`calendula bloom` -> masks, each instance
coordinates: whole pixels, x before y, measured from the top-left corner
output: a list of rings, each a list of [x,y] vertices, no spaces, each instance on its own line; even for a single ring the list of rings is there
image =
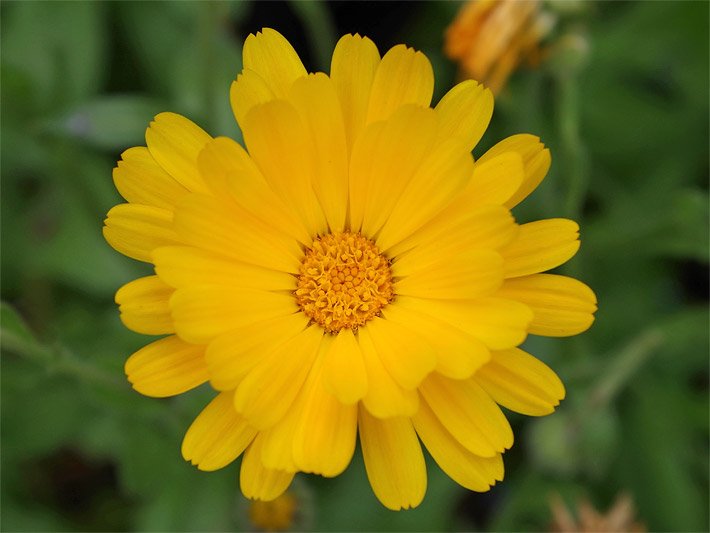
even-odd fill
[[[165,336],[134,353],[125,364],[128,378],[138,392],[157,397],[176,395],[208,382],[218,393],[186,432],[182,455],[202,470],[221,469],[242,454],[240,488],[249,499],[272,500],[285,491],[297,471],[335,477],[349,465],[358,436],[373,493],[391,510],[419,505],[428,480],[420,440],[446,474],[468,489],[483,492],[503,477],[502,453],[514,443],[511,428],[498,404],[527,415],[548,415],[565,395],[561,381],[545,364],[518,348],[528,334],[565,337],[589,328],[596,308],[593,291],[575,279],[542,272],[566,262],[579,248],[577,223],[560,218],[517,225],[509,211],[538,186],[550,166],[550,153],[533,135],[516,135],[500,142],[474,162],[471,152],[489,123],[493,108],[492,93],[472,80],[457,85],[432,109],[433,71],[425,55],[399,44],[382,56],[370,39],[346,34],[336,45],[329,74],[308,74],[294,49],[277,31],[266,29],[246,39],[243,50],[243,70],[231,87],[231,103],[247,149],[227,138],[213,138],[183,116],[160,113],[146,132],[146,147],[127,149],[114,172],[115,185],[128,202],[110,210],[103,233],[110,244],[124,255],[155,265],[155,275],[129,282],[115,294],[125,326],[140,333]]]
[[[447,56],[459,63],[462,76],[480,81],[485,84],[496,94],[500,92],[512,72],[523,62],[537,66],[541,57],[540,42],[549,34],[555,23],[554,17],[542,9],[540,0],[469,0],[461,9],[456,18],[446,30],[444,50]]]

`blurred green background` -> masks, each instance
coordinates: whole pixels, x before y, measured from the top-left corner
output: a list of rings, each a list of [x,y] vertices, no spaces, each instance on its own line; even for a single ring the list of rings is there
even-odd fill
[[[436,72],[435,102],[456,80],[456,67],[442,55],[443,32],[461,5],[453,2],[335,3],[299,2],[1,2],[2,309],[2,531],[126,530],[199,531],[252,529],[239,491],[236,464],[214,473],[200,473],[180,458],[183,432],[211,395],[207,387],[167,401],[145,398],[131,390],[121,371],[125,358],[147,340],[121,326],[112,296],[119,286],[149,270],[111,250],[101,237],[102,218],[110,207],[121,201],[112,184],[111,170],[124,148],[143,144],[145,127],[154,115],[167,109],[188,116],[213,134],[242,139],[229,109],[228,86],[241,67],[241,44],[248,33],[270,25],[289,37],[311,71],[328,69],[333,45],[341,33],[358,32],[374,39],[382,52],[402,41],[427,53]],[[549,496],[559,493],[572,509],[583,495],[603,512],[622,491],[634,497],[638,519],[651,531],[708,531],[708,2],[560,2],[546,5],[558,16],[556,53],[541,68],[518,70],[497,100],[492,124],[474,156],[509,134],[535,132],[552,149],[553,165],[545,183],[514,213],[519,221],[558,216],[574,217],[582,227],[582,250],[564,270],[594,287],[601,306],[593,329],[576,339],[531,338],[525,345],[560,373],[569,394],[555,415],[540,420],[513,416],[516,444],[506,455],[506,480],[485,494],[467,493],[429,462],[429,488],[424,503],[414,511],[391,513],[372,496],[358,453],[346,474],[329,480],[299,474],[294,490],[300,507],[295,529],[432,531],[449,530],[548,530],[551,520]]]

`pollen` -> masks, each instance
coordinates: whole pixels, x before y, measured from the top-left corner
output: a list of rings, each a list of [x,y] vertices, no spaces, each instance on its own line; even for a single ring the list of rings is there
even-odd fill
[[[301,265],[295,294],[298,305],[309,318],[330,333],[336,333],[344,328],[356,329],[380,314],[381,310],[394,299],[393,284],[389,261],[380,252],[374,242],[357,233],[344,232],[328,234],[316,240],[306,252]]]

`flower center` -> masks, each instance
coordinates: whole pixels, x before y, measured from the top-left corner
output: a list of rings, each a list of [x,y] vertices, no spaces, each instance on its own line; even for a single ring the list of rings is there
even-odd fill
[[[306,254],[301,265],[295,295],[298,304],[305,314],[329,332],[336,333],[344,328],[355,329],[375,317],[394,297],[391,271],[388,260],[380,253],[375,243],[357,233],[345,232],[326,235],[316,240]]]

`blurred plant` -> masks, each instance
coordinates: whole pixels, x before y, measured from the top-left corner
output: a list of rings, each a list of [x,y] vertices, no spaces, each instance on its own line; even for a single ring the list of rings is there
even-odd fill
[[[275,532],[282,531],[307,531],[313,529],[313,521],[314,505],[310,489],[303,479],[296,479],[287,491],[272,501],[259,501],[249,500],[240,497],[239,514],[239,521],[244,530],[253,531]]]
[[[612,507],[604,514],[596,510],[587,499],[579,499],[576,506],[577,521],[558,494],[553,494],[550,499],[550,508],[553,520],[549,530],[553,533],[624,533],[633,532],[638,533],[647,531],[643,523],[636,521],[634,504],[630,495],[624,493],[618,495]]]
[[[556,23],[556,17],[551,11],[544,9],[541,0],[471,0],[462,7],[456,18],[447,29],[445,35],[445,52],[449,58],[459,62],[461,77],[474,79],[484,84],[497,94],[503,89],[508,78],[519,65],[524,62],[533,67],[538,66],[546,53],[540,44],[549,35]]]
[[[271,501],[252,501],[249,508],[249,518],[253,527],[259,530],[266,531],[285,531],[292,528],[297,507],[296,499],[290,490]]]

